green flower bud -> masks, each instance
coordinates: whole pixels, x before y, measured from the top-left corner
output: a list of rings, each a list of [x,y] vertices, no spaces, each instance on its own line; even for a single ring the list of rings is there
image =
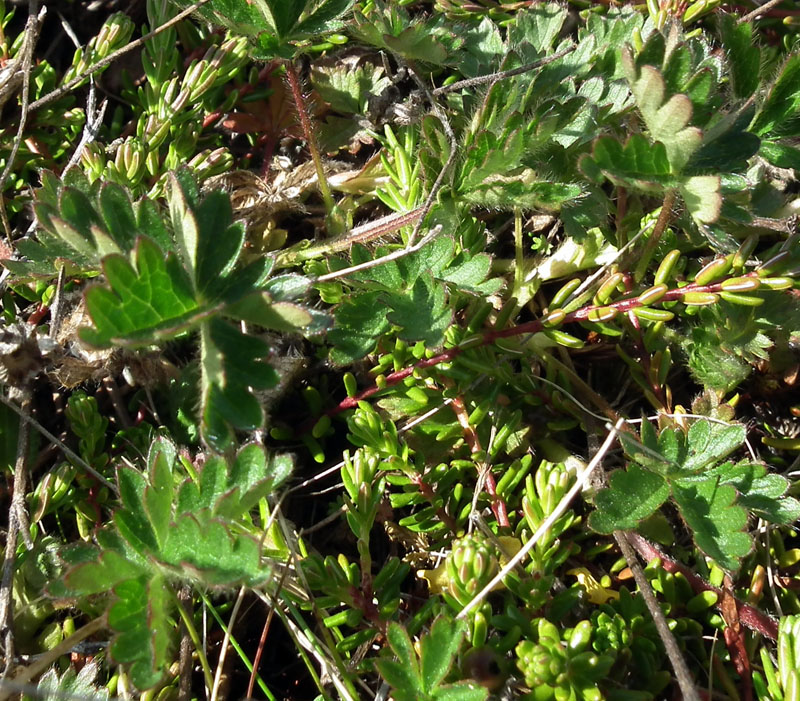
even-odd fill
[[[462,605],[466,605],[499,571],[499,563],[495,547],[486,540],[483,536],[476,533],[454,541],[452,550],[446,561],[449,593]]]

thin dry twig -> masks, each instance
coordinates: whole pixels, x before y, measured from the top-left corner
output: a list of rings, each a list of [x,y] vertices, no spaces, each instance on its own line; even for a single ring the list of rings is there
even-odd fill
[[[114,494],[118,495],[118,490],[116,486],[88,464],[85,460],[71,449],[62,441],[41,425],[38,421],[18,407],[15,403],[4,396],[0,393],[0,401],[21,417],[24,421],[28,421],[31,425],[49,441],[60,448],[64,454],[72,460],[77,465],[90,474],[102,484],[111,490]]]
[[[442,228],[440,224],[432,229],[419,241],[414,245],[400,249],[386,255],[373,260],[319,276],[315,280],[315,282],[326,282],[341,278],[359,271],[376,267],[385,263],[402,258],[421,249],[438,235]]]
[[[754,20],[755,20],[783,2],[783,0],[767,0],[769,1],[740,18],[738,22],[740,24]]]
[[[469,88],[491,83],[531,71],[556,61],[573,52],[577,47],[576,43],[566,48],[549,56],[543,58],[516,68],[466,79],[452,83],[448,85],[437,88],[432,91],[433,96],[437,96],[465,88]]]
[[[229,647],[230,647],[231,633],[248,587],[242,586],[239,591],[231,613],[227,628],[225,630],[215,674],[210,696],[210,701],[217,701],[221,685],[223,670]]]
[[[70,653],[77,644],[106,627],[106,621],[104,615],[92,620],[53,648],[47,651],[34,663],[22,669],[11,679],[0,680],[0,701],[5,701],[21,689],[25,685],[42,674],[61,656]]]
[[[627,532],[628,540],[644,560],[648,562],[657,558],[661,560],[661,566],[669,573],[681,573],[688,581],[695,593],[710,591],[716,593],[721,600],[722,596],[722,591],[704,580],[688,567],[678,562],[666,554],[658,547],[633,531]],[[737,599],[737,605],[739,609],[739,618],[742,624],[772,640],[776,640],[778,635],[778,624],[774,619],[752,606]]]
[[[13,482],[13,492],[8,514],[8,527],[6,537],[6,546],[0,581],[0,635],[2,635],[5,655],[5,663],[1,678],[7,678],[14,666],[15,654],[13,616],[13,576],[15,569],[17,545],[20,532],[27,529],[28,521],[25,511],[25,502],[27,475],[27,460],[30,426],[26,418],[21,418],[17,439],[17,451]],[[22,410],[27,414],[30,410],[30,392],[14,390],[14,394],[20,395]]]
[[[192,655],[192,641],[181,616],[181,637],[179,651],[179,670],[178,701],[190,701],[191,697]],[[191,602],[191,590],[189,586],[183,586],[178,593],[178,605],[183,607],[188,610],[188,606]]]
[[[614,426],[608,426],[609,432],[599,450],[581,473],[573,486],[564,496],[556,507],[519,551],[497,574],[462,610],[457,617],[463,619],[473,609],[479,605],[485,598],[527,555],[541,538],[546,534],[553,524],[566,510],[572,501],[587,483],[592,474],[610,448],[624,424],[624,419],[619,418]]]
[[[640,593],[650,613],[674,671],[683,697],[687,701],[701,701],[694,682],[685,660],[666,621],[664,614],[656,600],[652,589],[637,558],[636,553],[628,539],[628,532],[622,531],[615,531],[614,536],[633,575]]]
[[[6,165],[0,178],[0,194],[4,190],[5,184],[12,170],[22,139],[30,108],[29,102],[30,78],[32,67],[33,52],[38,35],[40,26],[46,12],[46,7],[39,13],[38,6],[38,0],[29,0],[29,14],[25,29],[25,34],[18,61],[18,69],[22,74],[21,108],[18,127]],[[0,209],[2,209],[2,218],[6,236],[10,241],[11,233],[5,210],[4,200],[0,197]]]

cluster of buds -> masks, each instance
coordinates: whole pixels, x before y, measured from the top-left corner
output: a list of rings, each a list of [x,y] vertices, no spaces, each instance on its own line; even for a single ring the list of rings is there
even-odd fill
[[[124,14],[120,12],[112,15],[105,22],[97,35],[90,40],[85,50],[79,47],[75,53],[72,64],[63,77],[62,83],[66,84],[86,72],[91,66],[127,44],[134,30],[134,22]]]
[[[573,699],[585,701],[600,701],[604,696],[598,686],[598,682],[606,677],[614,661],[612,657],[597,654],[590,649],[592,626],[588,620],[581,621],[570,631],[566,642],[561,640],[557,627],[545,619],[539,619],[536,629],[538,641],[523,640],[516,646],[517,666],[524,676],[526,685],[535,690],[535,699]]]

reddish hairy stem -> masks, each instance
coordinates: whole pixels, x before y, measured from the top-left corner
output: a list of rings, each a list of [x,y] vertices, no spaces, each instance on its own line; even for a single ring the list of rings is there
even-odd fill
[[[294,100],[298,116],[307,144],[313,162],[317,173],[319,190],[326,207],[327,213],[331,212],[335,204],[327,180],[311,122],[309,118],[308,111],[298,75],[292,62],[288,60],[285,64],[287,81]]]
[[[385,376],[380,383],[366,389],[351,397],[346,398],[324,413],[333,416],[357,406],[359,401],[367,399],[383,389],[399,384],[416,370],[421,370],[454,360],[467,349],[490,345],[499,339],[540,332],[547,328],[541,318],[535,320],[503,329],[487,331],[473,343],[452,347],[432,357],[423,359],[408,367]],[[604,305],[591,305],[567,314],[562,320],[560,325],[576,322],[589,321],[593,313],[599,309],[613,309],[622,314],[643,306],[638,297],[632,297]],[[700,285],[692,283],[668,290],[658,302],[678,301],[688,292],[700,292],[717,293],[723,290],[722,281],[710,284]],[[738,277],[758,279],[757,271]]]
[[[693,572],[690,568],[678,562],[667,555],[658,547],[633,531],[626,531],[629,541],[643,559],[649,562],[655,558],[659,558],[665,571],[675,574],[680,573],[685,577],[696,593],[711,591],[717,594],[721,603],[723,599],[723,591],[719,588],[712,585]],[[773,618],[754,607],[735,598],[738,609],[740,622],[749,628],[773,640],[777,640],[778,632],[778,624]]]

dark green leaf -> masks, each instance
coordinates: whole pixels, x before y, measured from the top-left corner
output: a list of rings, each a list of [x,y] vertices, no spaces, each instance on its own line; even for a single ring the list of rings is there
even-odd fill
[[[700,549],[724,569],[734,571],[739,568],[741,559],[749,553],[752,547],[752,539],[745,530],[747,523],[747,513],[744,508],[735,505],[737,494],[732,485],[722,484],[718,479],[712,478],[704,481],[676,480],[672,483],[672,494],[683,518],[692,532],[695,542]]]
[[[327,0],[321,4],[309,15],[295,26],[294,31],[295,35],[313,35],[338,30],[341,25],[341,21],[337,21],[354,4],[354,0]]]
[[[796,119],[800,113],[800,54],[795,53],[787,59],[778,77],[761,107],[752,126],[752,131],[763,137],[770,136],[775,137],[800,135],[800,120]]]
[[[595,142],[592,157],[584,156],[580,162],[580,167],[591,178],[596,171],[600,172],[616,184],[631,187],[644,192],[656,194],[663,192],[665,188],[674,187],[677,181],[672,172],[665,146],[658,142],[652,144],[640,134],[633,134],[624,146],[612,137],[601,137]]]
[[[746,437],[746,428],[740,424],[726,424],[704,420],[697,420],[690,426],[687,437],[687,445],[688,453],[682,465],[682,471],[689,472],[697,472],[704,468],[725,458],[742,445]]]
[[[563,204],[579,197],[583,192],[578,184],[547,182],[529,182],[527,177],[518,179],[511,177],[507,178],[499,176],[492,181],[484,183],[463,194],[463,200],[477,206],[492,209],[512,210],[516,207],[523,209],[542,209],[548,211],[558,211]]]
[[[441,615],[434,623],[428,635],[423,636],[420,642],[421,675],[424,688],[429,692],[433,691],[444,679],[449,671],[458,652],[467,629],[466,623],[462,620],[451,620]]]
[[[328,339],[334,346],[331,352],[331,359],[338,364],[348,364],[372,351],[378,337],[389,329],[381,292],[368,292],[344,301],[337,310],[334,328],[328,333]]]
[[[429,277],[420,277],[406,295],[396,295],[392,297],[390,303],[392,311],[386,316],[389,322],[403,327],[398,335],[405,340],[412,341],[423,340],[428,347],[435,347],[441,345],[444,335],[452,320],[452,312],[445,304],[445,289]]]
[[[122,251],[130,251],[133,247],[139,233],[139,229],[130,197],[121,187],[113,183],[106,183],[101,190],[98,203],[101,214],[105,222],[106,229]]]
[[[518,12],[514,21],[509,28],[507,43],[513,47],[517,47],[525,43],[530,44],[537,53],[543,54],[551,49],[567,16],[567,8],[555,3],[548,2],[539,4],[526,11]]]
[[[602,533],[611,533],[615,530],[622,530],[634,528],[643,520],[649,517],[666,501],[670,493],[668,484],[662,477],[633,463],[625,470],[616,470],[610,477],[609,487],[599,492],[595,498],[596,510],[590,515],[588,523],[593,530]]]
[[[731,71],[731,86],[735,97],[742,100],[748,99],[757,92],[761,65],[760,50],[754,43],[753,32],[753,24],[749,22],[741,23],[736,15],[729,13],[718,13],[717,15],[722,45]]]
[[[98,347],[108,347],[113,344],[137,346],[150,344],[159,339],[172,337],[186,330],[189,325],[201,317],[201,311],[194,299],[189,285],[174,256],[165,258],[160,249],[148,239],[140,237],[136,249],[136,270],[121,256],[109,256],[104,260],[103,267],[111,292],[103,287],[91,287],[86,294],[86,306],[97,330],[83,329],[81,336],[86,342]]]
[[[149,580],[143,577],[123,581],[113,589],[117,599],[111,606],[108,613],[108,625],[118,632],[110,647],[110,653],[117,662],[130,664],[130,677],[138,689],[152,688],[163,677],[168,661],[167,654],[170,644],[170,633],[173,627],[168,616],[169,597],[166,592],[167,583],[159,576]]]
[[[795,147],[771,141],[762,141],[760,145],[759,154],[766,160],[773,165],[782,168],[791,168],[796,170],[800,170],[800,149]]]

